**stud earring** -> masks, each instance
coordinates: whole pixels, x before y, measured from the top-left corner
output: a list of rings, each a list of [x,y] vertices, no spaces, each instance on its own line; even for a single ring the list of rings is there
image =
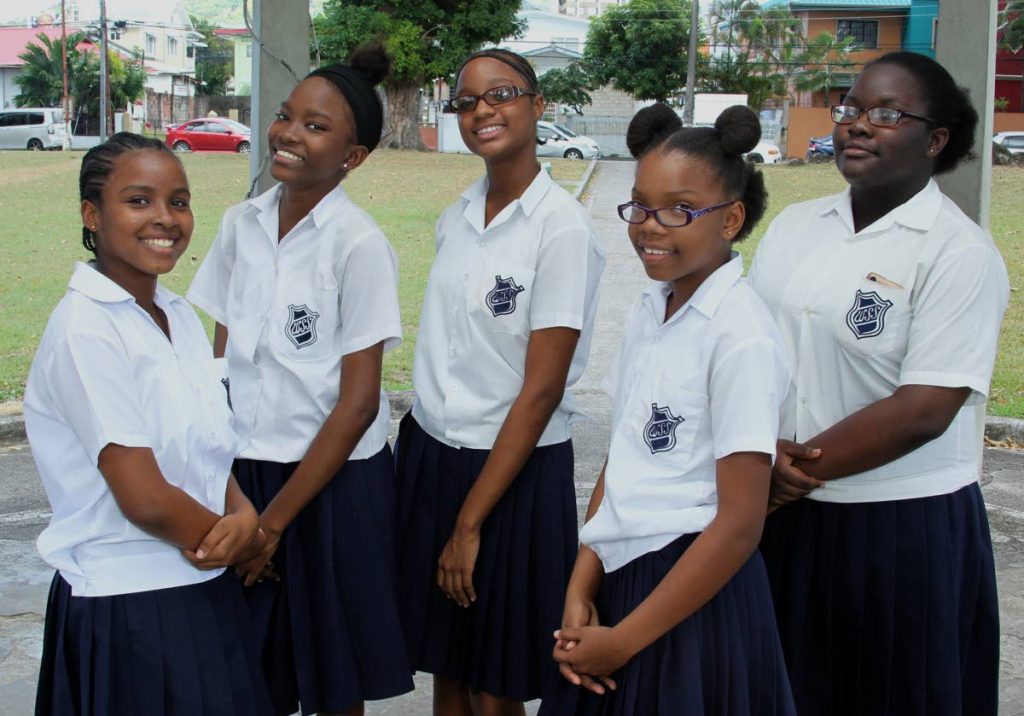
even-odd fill
[[[347,170],[349,168],[347,163],[344,163],[343,165],[343,169]]]

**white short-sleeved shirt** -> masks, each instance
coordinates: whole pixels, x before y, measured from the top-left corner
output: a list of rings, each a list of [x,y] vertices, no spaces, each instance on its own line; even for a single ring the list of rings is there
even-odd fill
[[[386,351],[401,344],[401,325],[397,293],[398,274],[396,254],[374,220],[350,200],[340,186],[328,194],[282,239],[278,241],[280,184],[256,198],[233,207],[225,214],[217,237],[188,291],[188,298],[229,330],[226,354],[242,457],[286,463],[300,461],[339,399],[342,357],[384,341]],[[389,408],[387,395],[381,390],[379,415],[351,453],[350,459],[367,459],[383,449],[387,439]]]
[[[579,378],[586,364],[596,312],[598,283],[605,262],[596,231],[584,208],[542,170],[519,199],[510,203],[484,228],[487,178],[477,181],[437,221],[437,255],[428,278],[415,354],[413,382],[417,397],[412,410],[414,418],[433,438],[453,446],[490,449],[524,381],[526,352],[531,331],[563,326],[581,331],[568,375],[567,391],[537,444],[543,446],[568,440],[575,402],[568,388]]]
[[[617,569],[638,557],[666,546],[681,535],[702,532],[717,514],[716,460],[738,452],[759,452],[774,456],[781,410],[791,379],[781,337],[765,305],[741,276],[743,267],[738,253],[730,262],[713,273],[668,321],[663,320],[672,285],[658,282],[645,290],[629,316],[619,352],[606,377],[605,388],[614,398],[612,437],[605,474],[604,497],[597,512],[582,528],[579,539],[597,552],[607,573]]]
[[[1009,296],[1006,268],[992,240],[931,182],[916,195],[859,233],[854,230],[849,192],[787,207],[772,223],[758,249],[748,278],[776,317],[794,368],[795,388],[785,411],[781,437],[805,441],[866,406],[892,395],[901,386],[910,384],[971,388],[972,394],[943,435],[891,463],[869,471],[835,480],[809,494],[810,499],[833,502],[866,502],[914,498],[950,493],[978,478],[985,403],[996,354],[1000,326]]]
[[[52,519],[36,542],[42,558],[60,572],[76,596],[109,596],[194,584],[216,577],[222,570],[202,571],[193,567],[175,546],[148,534],[125,518],[98,467],[98,455],[107,444],[151,448],[164,478],[212,511],[223,515],[226,487],[237,445],[226,390],[224,361],[214,359],[208,338],[196,313],[184,299],[159,286],[154,301],[166,313],[171,341],[125,290],[87,264],[78,263],[67,292],[50,317],[29,373],[24,400],[24,415],[29,442],[52,509]]]

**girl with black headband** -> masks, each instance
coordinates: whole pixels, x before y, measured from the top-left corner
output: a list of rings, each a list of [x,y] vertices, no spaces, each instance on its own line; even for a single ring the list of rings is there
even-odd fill
[[[437,223],[437,253],[424,299],[413,372],[416,403],[401,425],[398,442],[399,526],[399,600],[412,666],[435,675],[434,706],[437,714],[523,714],[523,701],[539,698],[546,683],[558,674],[550,657],[551,633],[561,622],[561,601],[576,551],[577,524],[570,425],[574,417],[573,399],[565,389],[579,378],[586,361],[596,307],[597,287],[604,261],[595,230],[582,206],[540,169],[536,156],[536,125],[544,106],[533,70],[523,58],[508,51],[487,50],[470,57],[457,75],[457,96],[452,101],[464,142],[485,161],[486,175],[445,211]]]
[[[259,513],[267,544],[261,555],[238,569],[245,582],[256,633],[263,645],[263,664],[278,713],[363,713],[363,700],[388,698],[412,689],[394,596],[394,493],[392,453],[387,443],[389,406],[381,387],[382,356],[401,342],[395,253],[373,219],[349,199],[338,183],[365,161],[381,137],[383,110],[374,87],[388,72],[389,60],[379,49],[359,51],[348,66],[334,65],[311,72],[282,103],[267,133],[272,174],[280,183],[262,195],[228,210],[215,241],[187,296],[216,319],[216,353],[227,355],[231,398],[241,447],[234,474]]]

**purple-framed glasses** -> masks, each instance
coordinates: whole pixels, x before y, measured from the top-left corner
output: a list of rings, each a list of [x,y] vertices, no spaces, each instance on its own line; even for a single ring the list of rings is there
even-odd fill
[[[719,209],[733,204],[738,200],[731,200],[701,209],[688,209],[680,205],[654,209],[645,206],[636,201],[631,201],[617,206],[619,217],[631,224],[643,224],[652,214],[659,225],[669,228],[676,228],[686,226],[696,219]]]

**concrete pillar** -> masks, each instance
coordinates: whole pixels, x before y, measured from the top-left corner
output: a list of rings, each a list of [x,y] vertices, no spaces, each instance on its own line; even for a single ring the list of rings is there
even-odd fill
[[[266,132],[277,108],[298,81],[307,74],[310,68],[309,51],[309,17],[308,0],[254,0],[253,5],[252,28],[255,34],[253,39],[251,108],[252,148],[250,159],[250,179],[255,178],[266,155]],[[255,193],[260,193],[274,184],[265,167],[257,183]]]
[[[939,182],[944,192],[952,198],[965,213],[986,229],[988,225],[991,194],[993,103],[994,94],[997,0],[940,0],[936,46],[936,58],[952,75],[959,84],[968,88],[980,120],[976,134],[974,147],[978,159],[964,163],[956,170],[940,177]]]

